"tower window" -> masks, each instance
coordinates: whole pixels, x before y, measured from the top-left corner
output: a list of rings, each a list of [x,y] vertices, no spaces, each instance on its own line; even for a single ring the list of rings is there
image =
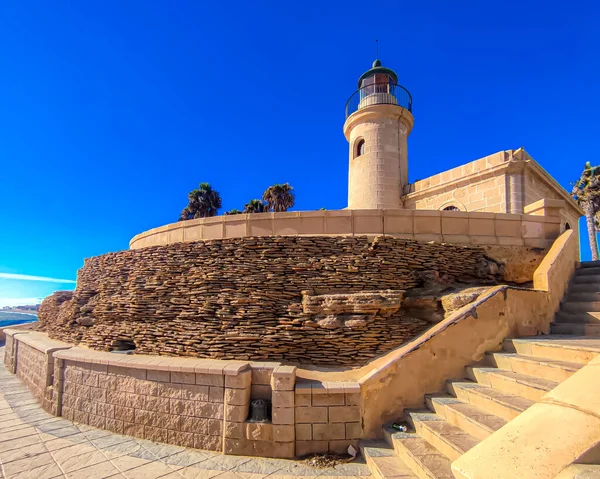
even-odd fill
[[[451,205],[444,208],[443,207],[443,211],[459,211],[461,210],[457,207],[453,205]]]
[[[364,154],[365,144],[365,143],[364,139],[360,139],[356,144],[355,151],[355,158]]]
[[[572,229],[571,228],[570,224],[567,221],[565,224],[565,231],[568,230]]]

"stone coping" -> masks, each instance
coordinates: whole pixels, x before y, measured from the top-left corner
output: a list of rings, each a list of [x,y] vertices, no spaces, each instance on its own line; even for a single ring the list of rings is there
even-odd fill
[[[131,249],[182,242],[265,236],[388,236],[425,241],[481,245],[522,245],[546,248],[560,234],[560,218],[517,214],[451,211],[388,209],[360,210],[314,211],[228,215],[196,219],[164,225],[135,235],[130,242]]]
[[[18,340],[23,343],[39,351],[46,353],[52,352],[71,347],[66,343],[50,339],[46,334],[28,331],[24,331],[15,329],[5,329],[6,336],[13,337],[18,334],[19,336]]]
[[[64,342],[49,339],[46,333],[14,330],[8,329],[7,334],[11,337],[18,334],[18,341],[45,353],[54,352],[53,358],[88,364],[92,364],[127,368],[184,373],[211,374],[229,376],[236,376],[246,371],[264,371],[270,374],[274,372],[282,372],[295,374],[298,369],[296,366],[283,365],[276,362],[267,362],[203,359],[187,357],[173,357],[112,353],[74,346]],[[360,384],[355,381],[298,379],[298,387],[311,389],[313,394],[324,394],[355,393],[360,392]]]

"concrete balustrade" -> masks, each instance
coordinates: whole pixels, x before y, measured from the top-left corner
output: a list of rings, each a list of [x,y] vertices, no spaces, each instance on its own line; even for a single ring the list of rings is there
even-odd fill
[[[560,234],[561,219],[556,216],[549,216],[453,211],[380,209],[376,210],[350,210],[248,214],[232,215],[203,218],[174,223],[152,229],[137,235],[130,241],[130,249],[184,242],[255,236],[388,236],[425,241],[479,245],[529,246],[547,248]]]

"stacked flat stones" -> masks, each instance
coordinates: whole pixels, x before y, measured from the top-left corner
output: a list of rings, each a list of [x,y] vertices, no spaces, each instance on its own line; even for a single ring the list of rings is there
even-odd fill
[[[106,254],[88,259],[78,274],[77,287],[71,299],[50,297],[43,302],[39,316],[42,328],[53,338],[102,350],[112,350],[122,341],[134,341],[136,353],[244,360],[279,360],[302,364],[327,365],[359,365],[404,343],[428,327],[427,321],[402,314],[402,309],[379,311],[364,324],[354,321],[351,327],[321,327],[315,313],[303,308],[303,291],[316,295],[347,294],[374,291],[399,292],[421,286],[423,271],[434,271],[462,282],[474,282],[502,280],[503,269],[487,257],[479,247],[429,243],[386,237],[316,237],[250,237],[174,244]]]

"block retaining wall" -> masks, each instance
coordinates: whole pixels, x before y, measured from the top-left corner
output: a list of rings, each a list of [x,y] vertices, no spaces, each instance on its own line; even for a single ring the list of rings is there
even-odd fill
[[[22,333],[8,329],[4,360],[10,372],[15,372],[46,410],[70,420],[95,427],[154,441],[230,454],[291,458],[315,452],[344,452],[350,444],[356,446],[360,437],[360,386],[352,382],[324,383],[317,381],[296,381],[296,368],[274,362],[264,363],[125,355],[86,350],[48,339],[44,333]],[[248,421],[250,402],[258,397],[272,401],[271,421],[267,423],[253,423]]]

